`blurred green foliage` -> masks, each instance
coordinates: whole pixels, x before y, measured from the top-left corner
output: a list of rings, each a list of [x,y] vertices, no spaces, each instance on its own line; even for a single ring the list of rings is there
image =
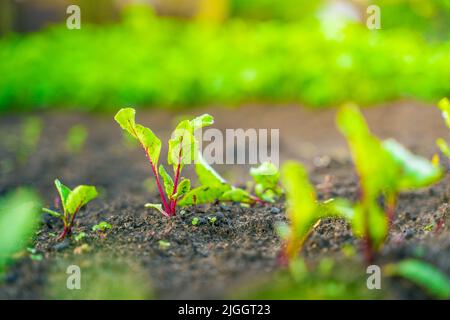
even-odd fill
[[[336,264],[332,259],[324,259],[314,267],[309,270],[303,260],[295,260],[290,264],[289,269],[280,270],[271,277],[262,281],[251,288],[243,288],[231,297],[233,299],[262,299],[311,300],[319,299],[330,300],[328,299],[337,300],[348,299],[352,300],[365,299],[379,299],[388,297],[388,293],[382,290],[369,290],[366,285],[367,275],[362,267],[350,261],[346,261],[345,268],[341,266],[345,264]]]
[[[0,198],[0,275],[5,271],[5,267],[10,261],[13,254],[25,248],[28,241],[37,226],[40,206],[40,200],[36,193],[27,189],[17,189]]]
[[[450,80],[450,42],[427,42],[419,33],[402,29],[370,32],[362,25],[349,25],[338,33],[327,34],[317,22],[302,22],[282,23],[274,20],[254,23],[232,20],[221,26],[157,18],[149,11],[133,8],[125,11],[123,22],[115,25],[93,26],[84,23],[81,30],[69,30],[62,26],[25,36],[12,36],[0,40],[0,111],[43,109],[52,107],[73,108],[87,110],[108,110],[127,105],[178,107],[211,103],[234,104],[257,101],[272,102],[299,102],[313,107],[333,105],[350,100],[363,104],[368,104],[401,98],[434,101],[448,93]]]

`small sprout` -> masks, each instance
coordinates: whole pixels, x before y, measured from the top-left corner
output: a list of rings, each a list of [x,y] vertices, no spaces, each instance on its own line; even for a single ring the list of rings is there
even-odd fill
[[[279,185],[279,180],[280,174],[278,168],[273,164],[269,162],[264,162],[258,167],[250,169],[250,174],[253,178],[255,182],[255,192],[256,196],[263,200],[267,202],[273,203],[282,195],[283,191]]]
[[[430,224],[423,227],[424,232],[425,231],[429,232],[433,230],[434,226],[433,224]]]
[[[199,221],[199,218],[198,217],[194,217],[191,222],[191,224],[195,226],[198,225]]]
[[[84,148],[86,141],[88,137],[88,132],[86,128],[82,125],[76,125],[72,127],[71,127],[67,135],[66,140],[66,144],[65,146],[67,151],[73,154],[77,154],[81,152]]]
[[[108,222],[103,221],[93,226],[92,229],[95,233],[97,231],[104,232],[113,228],[112,227]]]
[[[159,240],[158,245],[159,243],[159,247],[161,250],[165,250],[169,249],[170,245],[171,246],[170,242],[169,242],[165,240]]]
[[[77,234],[77,236],[76,234],[74,238],[76,242],[79,242],[83,240],[87,235],[85,232],[81,232]]]
[[[161,150],[161,140],[150,129],[135,123],[135,117],[136,111],[131,108],[124,108],[119,111],[114,118],[119,125],[134,138],[139,142],[146,154],[151,166],[161,200],[161,204],[147,204],[146,207],[156,209],[166,216],[170,217],[175,215],[178,200],[190,191],[190,180],[181,178],[181,172],[184,166],[193,163],[198,152],[198,142],[194,135],[196,130],[214,123],[213,116],[206,114],[190,120],[185,120],[180,122],[175,129],[169,142],[168,159],[168,164],[172,166],[174,179],[171,177],[162,164],[158,166],[158,162]]]
[[[27,248],[27,250],[29,254],[30,259],[34,261],[42,261],[43,257],[43,255],[38,253],[38,251],[34,248]]]
[[[217,217],[213,216],[215,217],[210,217],[208,218],[209,222],[213,225],[217,222]]]
[[[55,185],[60,197],[60,203],[62,204],[63,214],[43,207],[43,211],[53,216],[61,219],[64,225],[64,230],[58,238],[58,240],[63,240],[66,236],[71,234],[74,223],[76,216],[80,209],[92,200],[97,197],[98,193],[95,187],[82,185],[75,188],[76,189],[71,190],[66,186],[61,183],[57,178],[55,181]]]

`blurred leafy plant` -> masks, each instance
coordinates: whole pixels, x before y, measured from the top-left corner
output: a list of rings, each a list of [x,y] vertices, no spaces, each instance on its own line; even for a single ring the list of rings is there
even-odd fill
[[[22,164],[26,162],[34,151],[36,150],[40,139],[43,127],[42,121],[38,118],[33,116],[25,119],[22,125],[20,136],[18,144],[17,157],[18,161]]]
[[[88,137],[88,131],[85,126],[81,125],[73,125],[68,132],[66,139],[66,150],[73,154],[78,154],[84,149],[86,141]]]
[[[408,259],[397,263],[389,264],[385,266],[385,273],[390,276],[398,276],[407,279],[426,290],[431,296],[441,299],[450,299],[450,280],[447,276],[434,266],[424,261],[413,259]]]
[[[77,214],[81,208],[97,197],[98,194],[96,188],[92,186],[81,185],[72,190],[66,186],[61,183],[57,178],[55,181],[55,186],[59,194],[60,200],[60,204],[63,210],[63,214],[50,209],[44,208],[42,210],[47,213],[62,220],[64,227],[63,231],[58,238],[59,241],[67,237],[65,236],[71,235],[73,225]]]
[[[337,116],[337,126],[347,140],[360,181],[360,196],[358,201],[351,209],[347,207],[345,211],[353,210],[351,221],[354,234],[365,238],[365,253],[367,262],[370,263],[373,259],[373,252],[382,246],[387,235],[389,226],[394,216],[398,193],[403,191],[416,189],[428,186],[438,181],[443,175],[442,169],[423,158],[412,154],[399,143],[392,139],[381,141],[371,133],[363,116],[355,105],[346,105],[339,110]],[[378,200],[382,195],[384,199],[384,208],[380,207]]]
[[[286,193],[286,204],[287,202],[286,214],[290,224],[280,223],[276,226],[279,234],[284,241],[284,246],[281,258],[281,262],[286,263],[295,260],[303,246],[305,241],[315,225],[323,218],[328,217],[343,217],[350,220],[353,218],[353,212],[347,209],[349,204],[344,200],[335,200],[331,199],[323,202],[319,202],[314,188],[309,181],[306,170],[300,163],[289,161],[283,164],[281,171],[281,180]]]
[[[330,259],[323,259],[313,267],[308,268],[304,261],[300,259],[295,259],[290,264],[288,269],[282,269],[267,279],[262,280],[248,288],[243,288],[233,295],[231,299],[267,299],[271,300],[275,299],[292,300],[326,300],[331,299],[335,300],[376,299],[387,297],[387,293],[382,290],[368,290],[366,286],[366,274],[362,272],[363,269],[358,265],[351,262],[339,264]]]
[[[27,242],[32,235],[39,221],[38,217],[40,206],[40,198],[33,192],[26,189],[19,189],[8,194],[0,199],[0,274],[4,272],[7,264],[10,260],[13,254],[22,249],[26,248]]]

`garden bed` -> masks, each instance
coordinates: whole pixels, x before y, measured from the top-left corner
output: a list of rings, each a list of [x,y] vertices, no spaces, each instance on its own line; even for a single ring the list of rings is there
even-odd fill
[[[35,299],[59,297],[55,292],[55,273],[62,272],[63,278],[59,285],[65,286],[65,270],[59,272],[55,265],[86,264],[100,256],[102,260],[116,260],[128,266],[130,271],[139,275],[140,283],[152,289],[156,298],[221,298],[233,296],[236,291],[272,274],[278,269],[277,259],[281,242],[274,229],[274,224],[284,219],[284,206],[281,202],[273,205],[245,208],[235,204],[203,206],[182,209],[175,218],[169,220],[157,212],[143,207],[150,200],[158,201],[156,193],[143,181],[152,176],[140,149],[124,146],[120,130],[110,115],[61,114],[48,112],[37,116],[44,121],[44,130],[37,149],[25,164],[3,170],[0,180],[0,195],[21,186],[29,186],[37,189],[47,205],[52,203],[56,195],[52,180],[59,178],[68,185],[89,184],[97,186],[101,196],[79,213],[74,233],[84,231],[87,235],[81,242],[71,241],[58,242],[52,234],[61,232],[62,225],[55,219],[43,214],[41,226],[34,239],[36,252],[42,259],[32,259],[27,255],[18,259],[6,274],[5,283],[0,286],[0,299],[27,298]],[[355,199],[358,191],[357,180],[344,140],[334,128],[334,110],[310,111],[294,106],[244,106],[238,109],[208,108],[207,112],[215,116],[217,128],[280,128],[280,160],[294,159],[305,162],[321,199],[339,196]],[[385,246],[377,259],[379,263],[392,262],[408,257],[419,257],[433,264],[450,276],[449,208],[447,204],[450,188],[447,176],[443,181],[429,188],[401,195],[399,201],[393,226]],[[406,101],[365,110],[365,114],[373,131],[383,138],[394,137],[415,152],[429,158],[438,151],[433,141],[448,134],[437,108]],[[333,256],[342,263],[360,264],[364,273],[364,266],[359,255],[348,255],[346,248],[354,244],[359,251],[359,241],[352,236],[350,228],[343,220],[325,219],[314,230],[302,251],[312,269],[321,257]],[[163,111],[146,111],[139,114],[140,122],[149,126],[165,139],[170,133],[176,114]],[[86,148],[77,156],[66,152],[63,139],[69,127],[80,122],[90,130]],[[381,298],[419,298],[426,297],[422,290],[398,279],[387,278]],[[232,182],[243,186],[248,176],[248,166],[218,166],[218,170]],[[1,132],[18,133],[23,116],[5,116],[0,120]],[[113,228],[104,237],[90,230],[100,221],[108,221]],[[15,155],[3,145],[0,149],[0,159],[3,163]],[[189,114],[202,114],[205,109],[192,109]],[[331,178],[331,187],[323,186],[327,176]],[[79,249],[82,243],[88,243],[90,250]],[[191,224],[194,217],[200,218],[197,225]],[[216,217],[215,223],[210,223],[210,217]]]

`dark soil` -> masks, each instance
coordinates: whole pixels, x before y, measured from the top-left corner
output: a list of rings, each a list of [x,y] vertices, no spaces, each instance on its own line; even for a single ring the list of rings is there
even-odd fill
[[[9,146],[19,132],[24,116],[6,116],[0,119],[2,138],[0,150],[0,196],[20,186],[36,187],[47,206],[51,206],[56,195],[52,181],[58,177],[67,185],[90,184],[98,186],[101,195],[79,214],[74,233],[85,232],[88,236],[78,243],[74,240],[58,243],[54,235],[61,231],[61,223],[44,214],[33,245],[44,258],[38,262],[25,256],[19,259],[10,267],[0,288],[0,299],[39,299],[53,297],[47,288],[55,271],[53,267],[56,260],[71,264],[75,261],[88,261],[96,255],[135,263],[144,275],[141,283],[152,287],[157,298],[225,298],[241,286],[261,278],[267,277],[279,268],[277,257],[280,247],[280,241],[274,230],[274,223],[284,219],[284,204],[246,208],[236,204],[203,206],[183,209],[171,220],[143,206],[148,202],[158,202],[154,187],[145,180],[152,177],[142,150],[124,145],[120,128],[112,121],[112,115],[97,115],[48,113],[36,115],[45,123],[43,134],[36,151],[32,153],[26,164],[18,164],[15,160],[15,150]],[[345,143],[334,127],[334,110],[308,111],[296,106],[245,106],[238,109],[213,108],[192,110],[188,114],[210,113],[216,117],[216,128],[280,128],[280,160],[293,159],[303,161],[310,170],[310,176],[322,199],[339,196],[356,199],[358,185]],[[387,243],[377,259],[380,264],[392,262],[408,257],[418,257],[434,264],[450,276],[449,197],[450,185],[447,178],[432,188],[401,194],[395,220]],[[446,137],[448,133],[436,108],[408,101],[365,110],[369,124],[375,133],[384,138],[394,137],[417,153],[429,157],[437,151],[434,142],[437,137]],[[302,253],[312,264],[323,256],[348,257],[345,249],[352,245],[359,251],[360,241],[354,238],[349,227],[343,220],[325,219],[312,233]],[[161,111],[138,112],[139,122],[146,124],[165,140],[168,136],[176,118],[175,114]],[[83,123],[89,130],[89,138],[85,150],[80,154],[74,156],[65,150],[64,143],[66,132],[73,124]],[[403,280],[388,278],[385,298],[427,298],[426,294],[420,289]],[[234,183],[243,185],[248,178],[248,166],[218,166],[218,170]],[[112,230],[103,235],[90,231],[93,225],[103,220],[112,224]],[[358,254],[349,259],[364,266]],[[79,248],[86,242],[91,250],[85,253]],[[191,222],[197,216],[201,222],[194,227]],[[169,242],[169,248],[160,244],[160,239]],[[212,225],[208,217],[216,217],[217,221]],[[192,170],[186,170],[185,175],[192,176]]]

